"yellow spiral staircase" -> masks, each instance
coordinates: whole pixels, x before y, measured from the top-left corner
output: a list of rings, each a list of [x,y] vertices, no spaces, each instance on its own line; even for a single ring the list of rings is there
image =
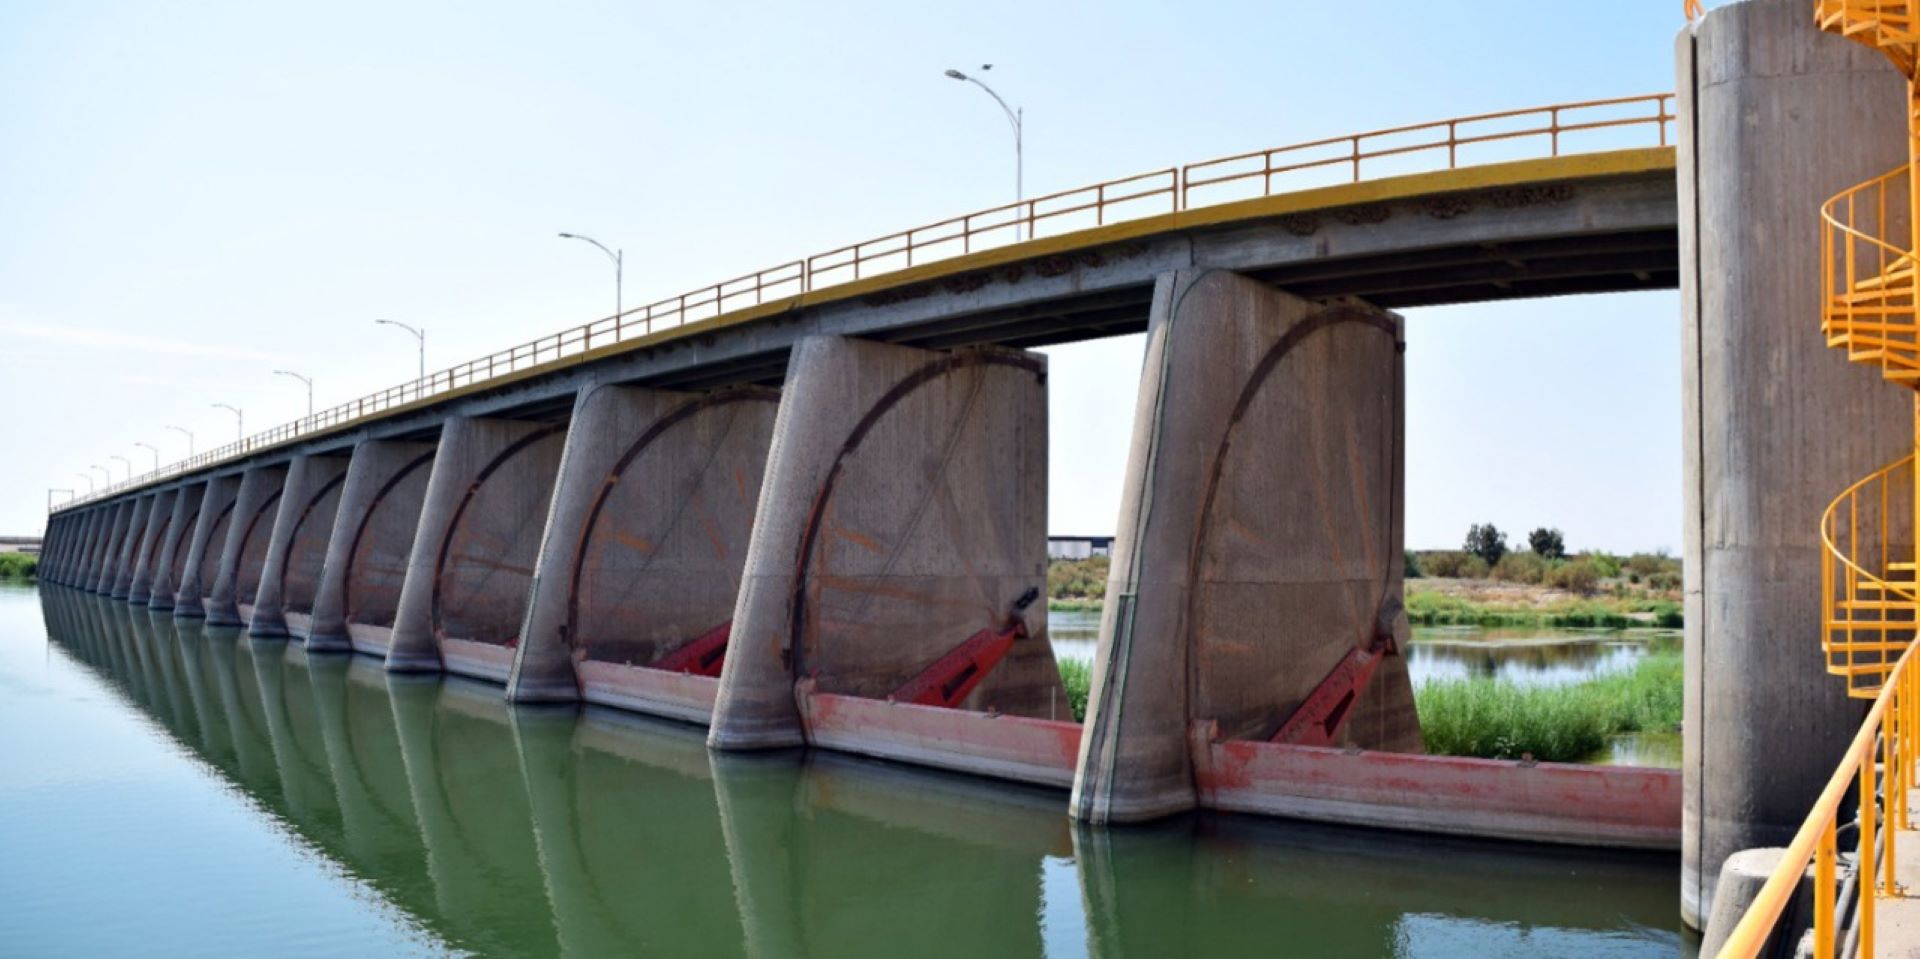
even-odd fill
[[[1920,211],[1913,186],[1916,160],[1920,160],[1920,94],[1915,87],[1916,63],[1920,61],[1920,0],[1815,0],[1818,27],[1881,51],[1908,79],[1908,163],[1832,197],[1822,208],[1822,331],[1829,346],[1845,350],[1849,360],[1878,368],[1884,380],[1920,392],[1920,317],[1917,313],[1915,251],[1920,245]],[[1916,528],[1915,456],[1911,453],[1852,484],[1830,504],[1822,516],[1822,644],[1829,672],[1845,677],[1850,696],[1876,697],[1902,651],[1913,641],[1920,602],[1920,557],[1910,531]],[[1916,394],[1916,431],[1911,446],[1920,447],[1920,394]],[[1843,421],[1826,428],[1848,428]]]

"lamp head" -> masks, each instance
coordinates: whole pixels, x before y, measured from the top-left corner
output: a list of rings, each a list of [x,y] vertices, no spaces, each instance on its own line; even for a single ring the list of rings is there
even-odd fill
[[[968,79],[965,74],[955,69],[948,69],[943,72],[946,77],[956,80],[964,81]]]

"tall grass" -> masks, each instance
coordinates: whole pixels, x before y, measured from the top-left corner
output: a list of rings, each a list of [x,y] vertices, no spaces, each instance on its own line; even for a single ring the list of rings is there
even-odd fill
[[[1679,653],[1657,653],[1644,658],[1631,669],[1564,686],[1526,687],[1502,680],[1482,678],[1428,682],[1416,690],[1416,704],[1428,753],[1516,760],[1527,754],[1540,761],[1577,761],[1598,752],[1614,734],[1675,729],[1681,721],[1682,669]]]
[[[1645,621],[1628,614],[1643,612],[1652,613],[1654,623],[1665,628],[1680,628],[1683,624],[1680,606],[1670,601],[1651,599],[1605,600],[1572,600],[1541,608],[1507,608],[1484,605],[1459,597],[1435,592],[1409,591],[1404,602],[1410,622],[1416,625],[1470,625],[1486,627],[1513,626],[1622,629],[1648,625]]]
[[[1067,694],[1069,704],[1074,720],[1084,722],[1090,690],[1091,676],[1091,666],[1088,660],[1076,658],[1058,659],[1058,666]]]
[[[31,579],[37,574],[37,556],[21,553],[8,552],[0,554],[0,579]]]

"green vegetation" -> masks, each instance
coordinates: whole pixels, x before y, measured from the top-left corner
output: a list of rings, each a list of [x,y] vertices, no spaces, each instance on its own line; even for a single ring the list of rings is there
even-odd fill
[[[37,571],[37,557],[29,554],[8,552],[0,554],[0,579],[33,579]]]
[[[1058,660],[1058,666],[1068,697],[1069,704],[1074,720],[1084,722],[1091,687],[1091,666],[1088,660],[1075,658]]]
[[[1506,681],[1484,678],[1429,682],[1416,690],[1416,704],[1428,753],[1503,759],[1533,758],[1542,761],[1567,762],[1583,759],[1602,749],[1615,734],[1645,731],[1672,731],[1681,723],[1682,667],[1678,652],[1651,654],[1629,670],[1566,686],[1525,687]]]
[[[1545,559],[1552,560],[1564,559],[1566,555],[1563,535],[1559,529],[1542,527],[1534,530],[1528,536],[1529,548],[1531,552]]]
[[[1109,572],[1109,559],[1106,555],[1077,560],[1055,559],[1048,564],[1048,607],[1050,611],[1081,611],[1101,609]]]
[[[1467,535],[1463,550],[1480,558],[1490,567],[1496,566],[1508,551],[1506,535],[1492,524],[1472,524]]]
[[[1439,592],[1410,590],[1406,597],[1406,608],[1411,624],[1427,626],[1462,625],[1488,627],[1502,626],[1623,629],[1641,627],[1681,628],[1683,621],[1679,603],[1661,598],[1626,596],[1563,601],[1535,607],[1483,603]]]

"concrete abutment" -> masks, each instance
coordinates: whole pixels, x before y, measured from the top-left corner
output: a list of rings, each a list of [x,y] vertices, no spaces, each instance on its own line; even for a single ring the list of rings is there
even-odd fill
[[[340,456],[304,455],[295,458],[289,465],[284,492],[279,501],[249,624],[249,635],[256,638],[306,637],[311,623],[313,606],[340,498],[340,491],[350,460]]]
[[[205,618],[205,603],[210,598],[240,484],[240,476],[230,474],[212,476],[204,483],[197,514],[183,559],[173,603],[175,618]]]
[[[278,504],[283,492],[288,469],[284,464],[250,466],[241,477],[219,557],[217,571],[204,605],[205,617],[209,626],[246,626],[259,588]]]

